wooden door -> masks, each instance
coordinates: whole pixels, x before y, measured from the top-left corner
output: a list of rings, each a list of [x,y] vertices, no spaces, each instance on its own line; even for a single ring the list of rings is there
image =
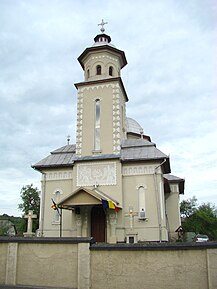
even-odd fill
[[[92,208],[91,213],[91,235],[95,240],[97,242],[105,242],[105,214],[104,209],[100,206],[96,206]]]

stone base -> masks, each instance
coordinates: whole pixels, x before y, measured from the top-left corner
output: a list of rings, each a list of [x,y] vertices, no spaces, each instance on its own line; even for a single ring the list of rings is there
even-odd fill
[[[30,233],[26,232],[22,234],[25,236],[23,237],[34,237],[35,235],[35,233]]]
[[[111,236],[109,240],[109,243],[112,244],[116,244],[117,242],[117,237],[115,236]]]

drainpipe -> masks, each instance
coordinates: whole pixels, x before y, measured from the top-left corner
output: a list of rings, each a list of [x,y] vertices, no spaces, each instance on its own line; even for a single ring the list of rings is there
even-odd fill
[[[154,180],[155,188],[155,192],[157,207],[158,220],[159,228],[159,240],[161,244],[162,241],[162,233],[161,212],[160,201],[159,190],[157,182],[157,169],[163,165],[166,161],[166,159],[164,159],[164,161],[157,166],[155,167],[154,172]]]
[[[43,173],[42,171],[42,187],[41,198],[40,215],[40,221],[39,230],[42,238],[44,233],[44,231],[43,233],[44,229],[44,216],[45,200],[45,195],[46,179],[46,173]]]

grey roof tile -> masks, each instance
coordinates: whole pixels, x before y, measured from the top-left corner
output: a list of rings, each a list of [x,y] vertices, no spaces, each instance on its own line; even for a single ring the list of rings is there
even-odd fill
[[[120,155],[111,154],[103,155],[95,155],[91,156],[77,157],[75,153],[75,148],[76,148],[75,144],[71,145],[67,145],[52,151],[50,155],[33,165],[32,167],[36,169],[54,167],[69,166],[73,165],[75,161],[86,161],[106,159],[115,159],[119,158],[121,161],[126,162],[126,161],[151,160],[167,159],[167,163],[165,173],[170,171],[169,159],[167,155],[166,155],[158,149],[157,149],[155,144],[145,139],[127,139],[122,142]]]
[[[33,168],[38,169],[45,167],[49,167],[68,166],[73,165],[75,158],[75,145],[66,145],[56,150],[52,151],[50,155],[38,162],[32,166]]]
[[[163,177],[169,181],[170,183],[170,181],[173,182],[177,182],[184,181],[184,179],[170,174],[164,174]]]
[[[178,183],[179,188],[179,192],[180,194],[184,194],[185,186],[185,179],[169,174],[164,174],[163,176],[166,184],[167,184],[168,187],[168,184],[174,183]]]
[[[139,147],[143,146],[141,147],[148,146],[156,146],[155,144],[145,139],[125,139],[127,140],[123,140],[121,146],[122,148],[131,147]]]
[[[51,154],[62,153],[75,153],[76,145],[74,144],[70,145],[66,145],[51,152]]]
[[[132,146],[122,146],[121,155],[121,159],[124,160],[130,160],[147,159],[151,159],[168,158],[168,156],[166,155],[158,149],[156,148],[154,144],[149,142],[146,140],[139,140],[138,144],[136,146],[136,142],[132,143]],[[141,144],[144,143],[144,145]]]

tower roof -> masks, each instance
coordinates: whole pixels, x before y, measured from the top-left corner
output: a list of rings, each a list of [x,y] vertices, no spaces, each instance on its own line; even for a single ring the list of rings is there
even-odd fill
[[[126,129],[127,135],[133,135],[133,136],[138,138],[139,137],[144,138],[142,139],[146,139],[151,142],[151,140],[150,136],[144,134],[144,131],[142,127],[137,121],[132,118],[128,117],[126,117]]]
[[[127,63],[126,57],[124,51],[118,49],[113,45],[109,42],[111,42],[111,38],[109,35],[102,33],[103,34],[99,34],[94,38],[94,42],[93,46],[86,48],[82,54],[78,57],[78,60],[84,70],[84,61],[86,57],[89,54],[93,52],[107,50],[119,56],[121,68],[123,68]]]
[[[139,123],[135,120],[129,117],[127,117],[126,120],[126,126],[127,132],[129,132],[137,134],[141,135],[139,134],[143,133],[143,129]]]

